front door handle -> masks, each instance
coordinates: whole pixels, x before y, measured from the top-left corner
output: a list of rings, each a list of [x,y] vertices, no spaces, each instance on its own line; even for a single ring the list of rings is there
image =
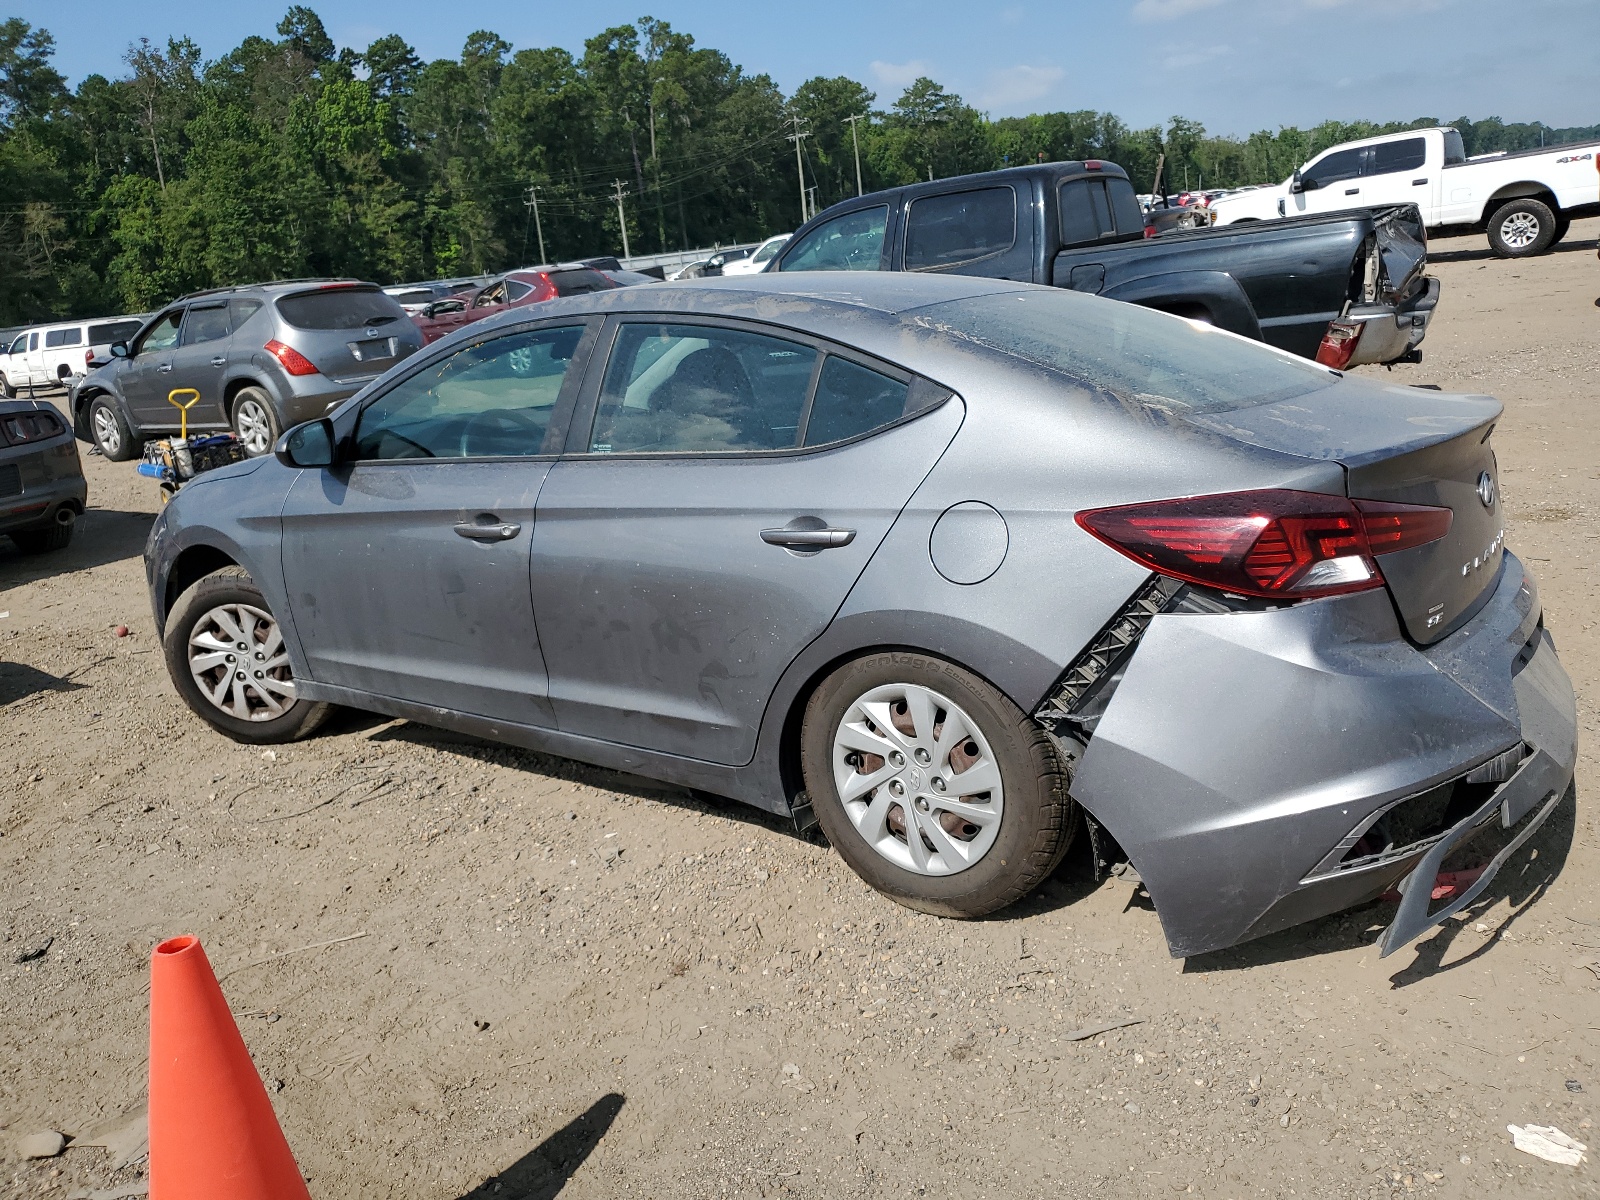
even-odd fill
[[[767,544],[789,548],[800,548],[813,550],[846,546],[852,542],[856,534],[856,530],[831,528],[809,529],[779,528],[760,531],[761,539]]]
[[[156,370],[162,373],[169,373],[173,370],[171,362],[165,362],[157,365]]]
[[[1350,188],[1345,190],[1344,195],[1354,195],[1359,194],[1359,188]]]
[[[506,541],[515,537],[522,531],[520,524],[513,522],[483,523],[470,522],[462,522],[454,525],[454,532],[459,536],[473,540],[488,542]]]
[[[227,361],[226,357],[220,356],[214,357],[210,360],[212,366],[217,367],[225,366]]]
[[[1428,184],[1428,179],[1425,177],[1412,180],[1412,186],[1422,186]]]

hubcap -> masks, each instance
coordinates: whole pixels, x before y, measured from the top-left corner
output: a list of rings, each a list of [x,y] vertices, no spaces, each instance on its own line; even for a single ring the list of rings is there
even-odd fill
[[[283,716],[295,702],[296,696],[290,664],[276,620],[265,610],[242,604],[227,604],[211,609],[192,627],[188,642],[188,662],[191,675],[201,691],[217,709],[238,719],[259,723]]]
[[[832,764],[837,793],[852,824],[872,849],[900,868],[927,876],[951,875],[974,866],[993,848],[1003,816],[1003,787],[998,765],[979,725],[945,696],[920,685],[898,683],[876,687],[855,701],[845,713],[833,737]]]
[[[1502,241],[1508,246],[1515,249],[1523,249],[1533,244],[1540,235],[1540,222],[1534,215],[1524,212],[1518,212],[1507,217],[1502,223],[1500,231]]]
[[[235,415],[235,432],[251,455],[262,455],[270,448],[271,430],[269,418],[260,403],[247,398],[238,405]]]
[[[104,407],[98,407],[93,414],[93,424],[96,437],[103,451],[114,453],[120,450],[120,434],[114,414]]]

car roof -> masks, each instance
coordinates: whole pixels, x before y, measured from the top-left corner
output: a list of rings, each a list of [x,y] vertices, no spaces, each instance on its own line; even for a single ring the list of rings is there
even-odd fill
[[[774,300],[797,302],[796,307],[868,309],[895,316],[930,304],[1020,290],[1034,285],[969,276],[897,272],[785,272],[664,282],[647,290],[621,289],[562,299],[563,311],[588,310],[665,310],[754,317],[773,311]]]
[[[307,290],[313,290],[320,285],[338,284],[344,287],[368,287],[377,289],[378,285],[362,280],[350,278],[312,278],[305,278],[273,281],[202,290],[177,297],[166,306],[203,299],[251,293],[263,293],[271,297]]]

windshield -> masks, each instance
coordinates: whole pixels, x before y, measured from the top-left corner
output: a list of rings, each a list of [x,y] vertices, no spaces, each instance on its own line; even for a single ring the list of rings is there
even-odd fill
[[[927,306],[907,314],[933,328],[1021,358],[1109,392],[1127,402],[1173,414],[1212,413],[1269,403],[1317,391],[1334,383],[1338,376],[1329,369],[1213,328],[1129,304],[1052,288],[974,297]]]
[[[392,298],[374,287],[335,287],[283,297],[277,301],[278,309],[288,323],[298,328],[310,330],[348,330],[385,324],[404,317],[405,313]]]

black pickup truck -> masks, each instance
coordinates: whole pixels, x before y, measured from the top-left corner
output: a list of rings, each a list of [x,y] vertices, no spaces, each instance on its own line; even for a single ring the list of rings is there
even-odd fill
[[[1071,288],[1192,317],[1335,367],[1420,360],[1418,348],[1439,298],[1439,281],[1426,275],[1426,236],[1419,211],[1410,204],[1145,237],[1143,216],[1125,171],[1112,163],[1088,161],[1039,164],[883,190],[836,204],[806,222],[767,269],[772,270],[907,270],[968,274]]]

